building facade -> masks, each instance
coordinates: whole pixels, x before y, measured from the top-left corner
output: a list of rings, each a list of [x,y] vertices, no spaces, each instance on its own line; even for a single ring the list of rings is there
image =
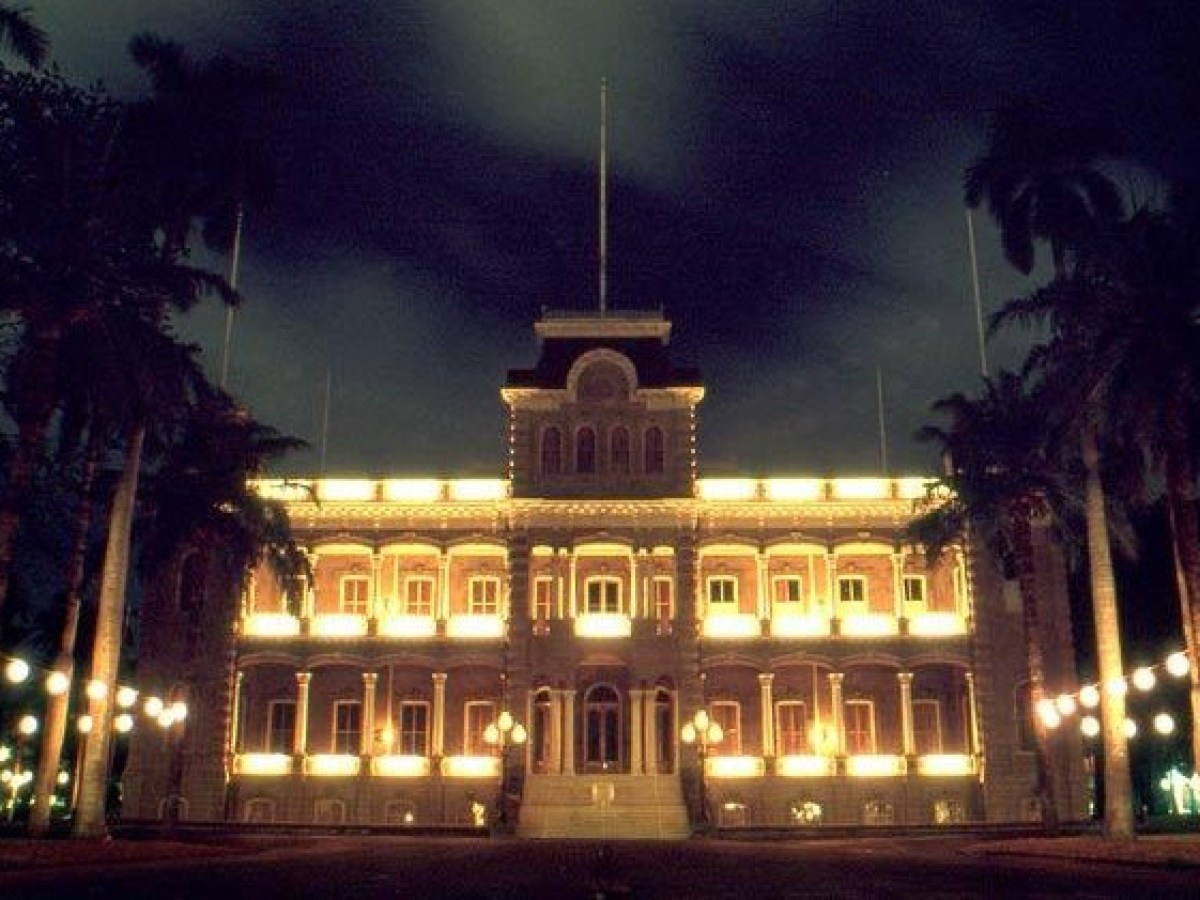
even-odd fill
[[[674,366],[668,354],[670,324],[657,313],[545,314],[535,327],[542,348],[534,369],[511,371],[500,393],[508,413],[508,477],[494,480],[336,480],[262,483],[258,489],[287,502],[296,535],[310,556],[312,579],[283,589],[268,572],[228,573],[202,547],[184,556],[142,606],[140,677],[188,700],[190,714],[165,732],[135,735],[125,778],[125,814],[134,817],[400,827],[502,825],[528,836],[683,836],[700,827],[946,824],[1030,820],[1038,815],[1020,608],[1015,587],[986,555],[957,548],[932,562],[904,533],[927,493],[923,478],[699,478],[695,418],[705,390],[696,372]],[[1052,692],[1075,690],[1064,566],[1045,530],[1037,533],[1041,614],[1052,647],[1047,688]],[[1080,818],[1087,803],[1079,746],[1074,736],[1055,733],[1052,760],[1060,817]]]

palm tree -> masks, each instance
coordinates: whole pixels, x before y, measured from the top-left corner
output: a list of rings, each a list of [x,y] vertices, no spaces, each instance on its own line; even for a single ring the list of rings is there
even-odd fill
[[[8,48],[20,59],[28,65],[35,68],[41,67],[45,62],[49,49],[49,40],[45,32],[33,22],[30,12],[27,8],[13,6],[9,3],[0,3],[0,45]]]
[[[977,399],[956,393],[934,403],[933,410],[951,416],[949,429],[928,425],[917,434],[920,440],[937,442],[947,463],[945,475],[933,488],[930,509],[915,520],[909,528],[911,537],[925,548],[930,560],[938,558],[946,547],[971,538],[981,540],[998,558],[1011,560],[1020,593],[1027,668],[1030,710],[1037,712],[1048,697],[1041,611],[1044,604],[1036,574],[1033,534],[1036,522],[1060,521],[1068,499],[1056,464],[1047,451],[1048,438],[1044,399],[1017,374],[1001,372],[994,378],[986,378]],[[1043,826],[1051,834],[1058,832],[1059,815],[1050,760],[1048,727],[1041,714],[1032,716],[1035,742],[1037,790]]]
[[[973,207],[985,202],[999,225],[1006,254],[1015,267],[1026,273],[1033,269],[1036,241],[1049,242],[1058,287],[1069,288],[1063,296],[1074,296],[1074,285],[1070,284],[1079,252],[1093,235],[1124,216],[1124,204],[1113,182],[1099,168],[1104,159],[1115,151],[1116,142],[1105,129],[1055,121],[1027,106],[1014,106],[1000,112],[993,123],[988,151],[966,171],[966,202]],[[1080,457],[1083,462],[1090,584],[1100,680],[1107,685],[1123,678],[1120,632],[1101,464],[1102,397],[1097,390],[1081,390],[1076,395],[1081,405],[1077,410]],[[1106,689],[1102,703],[1105,793],[1104,829],[1109,838],[1133,837],[1133,801],[1127,742],[1122,732],[1125,714],[1123,693]],[[1084,327],[1070,314],[1082,308],[1076,304],[1058,309],[1054,348],[1084,349],[1087,345]]]

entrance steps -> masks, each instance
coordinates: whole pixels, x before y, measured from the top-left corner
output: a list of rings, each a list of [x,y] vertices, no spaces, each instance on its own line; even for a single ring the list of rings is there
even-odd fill
[[[518,836],[534,838],[601,839],[678,839],[690,837],[691,831],[679,776],[675,774],[628,775],[618,774],[531,775],[526,776],[518,824]]]

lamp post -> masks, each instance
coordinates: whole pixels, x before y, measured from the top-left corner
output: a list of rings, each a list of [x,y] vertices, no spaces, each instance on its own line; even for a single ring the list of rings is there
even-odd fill
[[[37,732],[39,724],[37,717],[26,714],[17,721],[17,737],[15,753],[6,747],[0,749],[0,762],[7,762],[11,759],[14,767],[0,771],[0,779],[11,794],[8,804],[7,820],[11,823],[15,818],[19,793],[24,786],[33,780],[34,775],[32,771],[22,768],[25,744],[32,735]]]
[[[709,821],[706,792],[706,758],[710,747],[720,743],[723,738],[723,731],[720,725],[712,720],[705,709],[700,709],[693,715],[692,719],[684,724],[681,730],[681,740],[688,745],[695,745],[698,753],[700,773],[699,788],[700,823],[703,828],[707,829]]]
[[[497,800],[497,823],[503,828],[508,827],[508,776],[509,772],[508,757],[510,747],[523,745],[527,739],[526,728],[507,710],[502,710],[494,721],[487,726],[484,732],[484,742],[496,748],[500,758],[501,766],[499,793]]]

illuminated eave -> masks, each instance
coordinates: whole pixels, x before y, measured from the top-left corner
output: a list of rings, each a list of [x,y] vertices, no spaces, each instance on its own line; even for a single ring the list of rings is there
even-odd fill
[[[473,756],[461,755],[444,757],[441,762],[441,770],[443,775],[448,777],[469,778],[494,778],[500,775],[500,758],[493,756]]]

